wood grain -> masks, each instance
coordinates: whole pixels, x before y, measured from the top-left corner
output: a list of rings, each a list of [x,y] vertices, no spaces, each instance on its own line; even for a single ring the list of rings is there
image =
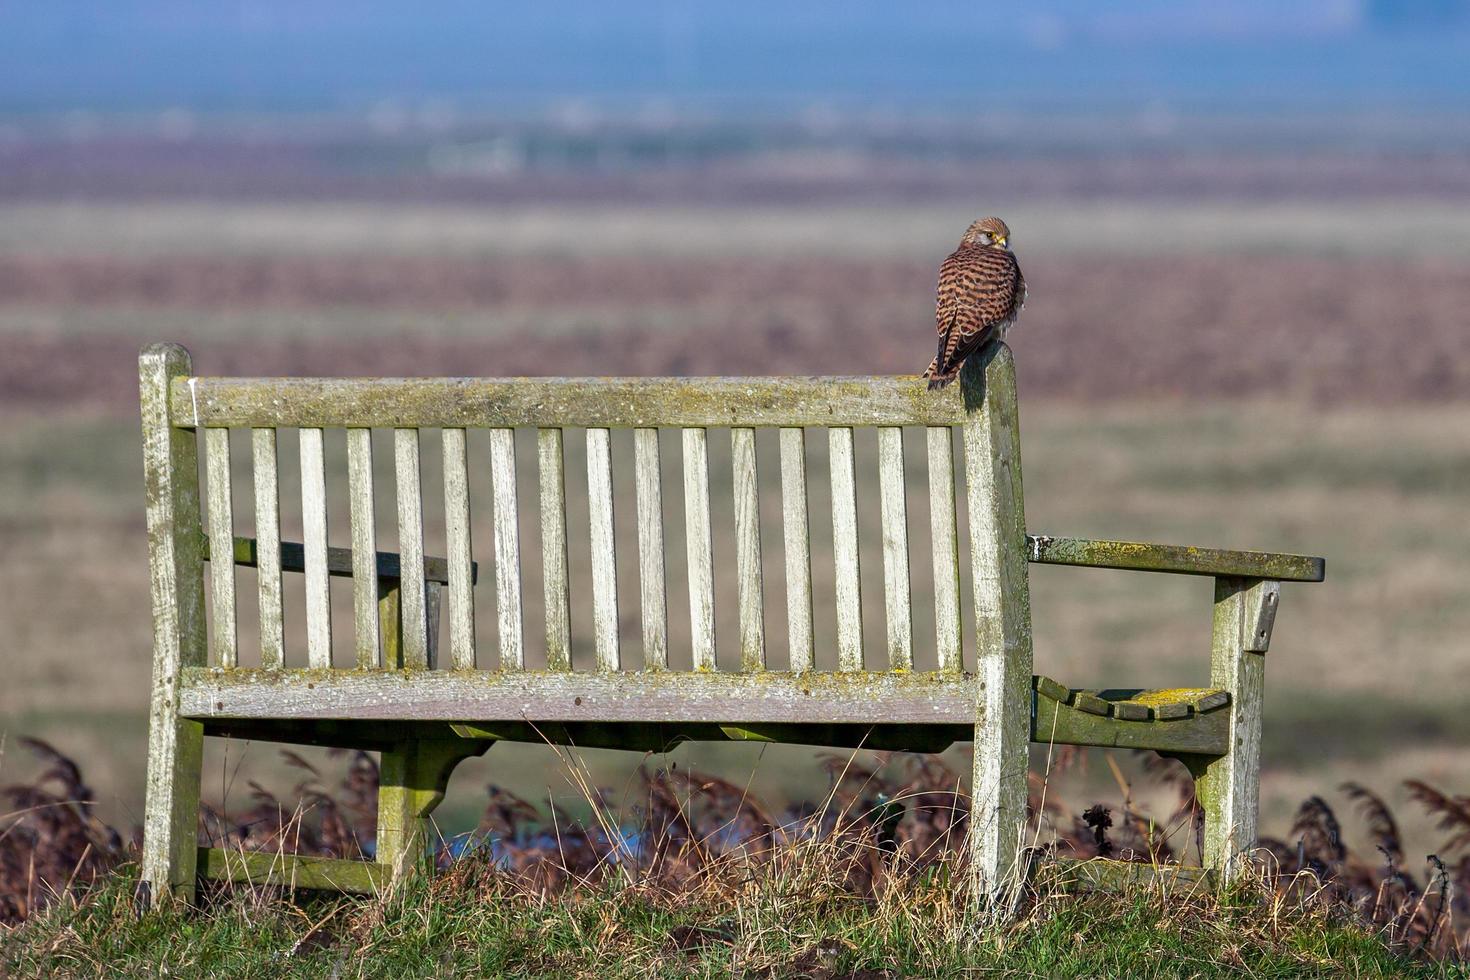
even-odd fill
[[[645,669],[656,670],[668,668],[668,633],[660,454],[658,428],[635,429],[635,473],[638,526],[641,616]]]
[[[813,670],[815,665],[812,619],[813,614],[810,558],[809,515],[806,470],[805,429],[798,427],[783,427],[780,431],[783,521],[783,543],[785,562],[790,669],[794,671]]]
[[[838,666],[842,671],[860,671],[864,669],[861,581],[857,522],[856,477],[852,428],[833,427],[828,429],[832,501],[833,543],[835,569]]]
[[[491,429],[491,469],[493,488],[493,527],[496,569],[497,613],[501,668],[519,670],[525,667],[524,626],[516,478],[516,462],[514,430],[509,428]]]
[[[688,579],[690,604],[692,659],[695,670],[714,670],[716,663],[715,654],[714,593],[711,520],[710,515],[707,434],[704,428],[685,428],[682,432],[684,493]]]
[[[427,611],[424,576],[423,518],[419,430],[415,428],[397,428],[394,433],[399,549],[403,575],[399,582],[403,666],[410,668],[427,669],[429,662]]]
[[[328,527],[324,437],[321,429],[307,428],[299,431],[299,446],[303,524],[304,576],[305,580],[308,665],[315,668],[331,667],[332,662],[332,629],[329,574],[327,554]]]
[[[203,726],[178,714],[184,669],[203,668],[208,656],[200,529],[197,437],[194,430],[180,427],[170,412],[168,392],[171,381],[191,374],[190,354],[178,345],[159,344],[146,347],[139,356],[139,372],[153,639],[149,716],[149,748],[140,875],[155,900],[173,897],[187,903],[193,901],[197,855],[196,848],[203,739]]]
[[[252,429],[252,445],[257,551],[256,558],[262,667],[279,668],[284,664],[284,633],[280,547],[277,441],[275,428]]]
[[[902,428],[895,426],[879,427],[880,510],[882,526],[888,658],[890,669],[908,670],[913,668],[913,657],[907,515]]]
[[[963,667],[959,556],[953,451],[953,428],[948,426],[937,426],[926,429],[927,446],[937,651],[939,669],[960,671]]]
[[[603,428],[591,428],[586,431],[588,497],[590,528],[590,552],[592,571],[594,645],[598,670],[613,671],[619,668],[619,629],[610,430]]]
[[[366,428],[347,429],[350,516],[352,543],[350,567],[353,581],[356,664],[360,670],[381,666],[380,651],[378,596],[378,564],[376,560],[376,527],[372,437],[371,430]]]
[[[227,554],[233,545],[233,526],[230,430],[223,428],[205,429],[209,539],[213,548]],[[238,640],[235,572],[232,566],[211,568],[210,576],[211,592],[210,603],[213,620],[213,643],[215,662],[223,668],[235,667],[238,661]]]
[[[273,674],[251,670],[213,671],[205,669],[188,675],[182,710],[200,718],[283,718],[474,721],[485,720],[748,723],[821,721],[832,724],[870,724],[878,717],[889,723],[973,723],[975,691],[972,677],[923,673],[853,672],[792,674],[773,672],[564,672],[338,671],[331,674],[302,670]]]
[[[547,669],[567,671],[571,669],[570,594],[566,524],[563,434],[561,428],[543,428],[538,431],[538,460],[546,649]]]
[[[755,432],[754,428],[736,427],[731,429],[733,490],[734,498],[737,596],[742,671],[764,671],[766,664],[760,529],[759,496]]]
[[[960,393],[954,385],[942,392],[927,392],[924,381],[911,377],[581,378],[508,379],[403,378],[197,378],[193,393],[183,383],[171,386],[171,402],[188,416],[197,400],[200,424],[212,426],[278,426],[483,427],[512,426],[581,427],[648,427],[930,425],[958,424],[964,415]]]
[[[442,443],[447,557],[449,569],[448,603],[450,663],[455,670],[466,670],[475,668],[475,611],[471,570],[473,545],[472,540],[467,436],[464,429],[448,428],[442,431]]]
[[[1013,883],[1012,867],[1020,851],[1025,816],[1031,699],[1026,695],[1032,679],[1032,643],[1019,434],[1013,361],[1005,345],[994,345],[983,357],[972,356],[962,369],[960,382],[967,410],[964,437],[976,633],[978,691],[972,786],[976,787],[969,836],[972,867],[980,893],[995,896]]]

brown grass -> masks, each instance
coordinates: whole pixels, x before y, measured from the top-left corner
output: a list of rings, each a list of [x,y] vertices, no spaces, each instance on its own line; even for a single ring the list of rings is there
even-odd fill
[[[829,783],[825,796],[779,809],[751,794],[748,787],[704,772],[642,766],[634,808],[612,807],[612,790],[593,786],[574,754],[564,755],[572,779],[584,787],[592,814],[580,819],[554,805],[549,813],[493,784],[478,830],[437,847],[442,869],[472,854],[530,895],[601,889],[610,879],[670,896],[684,892],[739,891],[759,878],[777,877],[800,890],[802,881],[869,900],[914,883],[930,868],[962,869],[969,803],[957,774],[933,757],[900,753],[879,755],[870,765],[850,756],[827,756]],[[1359,808],[1382,856],[1357,854],[1345,846],[1336,814],[1326,800],[1313,796],[1300,805],[1291,840],[1263,839],[1261,879],[1281,901],[1316,904],[1351,913],[1402,950],[1447,960],[1470,957],[1470,797],[1451,798],[1425,783],[1410,780],[1416,799],[1441,818],[1446,838],[1421,879],[1402,864],[1405,848],[1392,813],[1379,796],[1350,783],[1342,790]],[[131,854],[119,833],[89,816],[90,794],[76,765],[42,741],[24,741],[49,766],[34,783],[7,786],[2,793],[14,809],[0,821],[0,923],[19,923],[63,894],[81,892]],[[305,776],[284,800],[253,783],[251,807],[228,816],[209,806],[201,808],[201,834],[213,846],[360,859],[372,851],[377,768],[367,753],[342,753],[344,773],[332,779],[287,749],[282,756]],[[1029,805],[1035,854],[1159,863],[1186,860],[1197,844],[1199,810],[1180,766],[1149,756],[1154,777],[1177,793],[1177,808],[1169,820],[1154,824],[1133,808],[1131,786],[1121,779],[1122,805],[1097,803],[1080,812],[1060,801],[1050,783],[1063,776],[1078,755],[1060,750],[1049,773],[1032,775]]]

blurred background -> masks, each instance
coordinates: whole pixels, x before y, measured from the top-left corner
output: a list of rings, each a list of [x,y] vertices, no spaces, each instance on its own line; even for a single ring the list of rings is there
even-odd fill
[[[932,355],[934,271],[973,218],[997,213],[1009,221],[1031,295],[1013,344],[1019,365],[1029,526],[1036,532],[1304,552],[1328,557],[1328,583],[1286,588],[1270,660],[1265,729],[1264,830],[1284,837],[1297,802],[1353,778],[1402,803],[1406,776],[1470,791],[1470,188],[1470,1],[1311,0],[1298,4],[1049,0],[1025,5],[840,3],[437,3],[0,2],[0,619],[3,630],[0,783],[22,778],[30,764],[14,737],[41,736],[81,762],[106,819],[130,827],[140,815],[150,639],[134,355],[145,341],[183,341],[200,373],[392,375],[918,373]],[[1035,568],[1036,668],[1069,684],[1196,684],[1208,677],[1209,582],[1096,571]],[[577,794],[541,748],[500,749],[462,769],[440,818],[449,830],[472,826],[490,780],[537,799]],[[785,800],[826,784],[812,749],[680,749],[685,757]],[[283,779],[273,746],[214,746],[206,799],[245,802],[245,779]],[[641,758],[588,753],[601,778],[617,784]],[[637,644],[636,578],[625,578],[623,623]],[[1118,789],[1098,761],[1077,793]]]

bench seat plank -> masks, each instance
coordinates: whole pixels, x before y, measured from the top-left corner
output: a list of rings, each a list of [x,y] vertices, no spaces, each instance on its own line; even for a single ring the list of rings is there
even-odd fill
[[[586,672],[404,671],[219,671],[203,668],[186,677],[180,712],[189,717],[340,718],[395,720],[450,720],[497,719],[537,721],[743,722],[930,723],[974,724],[973,680],[954,675],[851,672],[790,674],[782,673],[671,672],[658,674],[611,671]]]
[[[735,738],[717,728],[768,724],[863,726],[895,729],[895,737],[882,739],[885,747],[903,747],[902,728],[926,725],[954,726],[950,740],[962,740],[973,734],[975,676],[955,673],[782,672],[742,673],[523,672],[471,671],[272,671],[193,668],[184,671],[180,714],[204,721],[212,730],[254,725],[260,738],[274,724],[286,730],[301,723],[455,722],[467,725],[486,737],[555,742],[555,724],[679,725],[689,738]],[[1154,705],[1182,702],[1190,706],[1178,717],[1162,712],[1147,720],[1089,713],[1050,694],[1062,686],[1040,677],[1034,679],[1031,741],[1218,755],[1226,752],[1230,711],[1197,709],[1194,705],[1219,701],[1211,690],[1143,691],[1132,689],[1096,692],[1103,700]],[[933,738],[915,728],[913,750],[932,751]],[[512,735],[506,725],[528,725],[526,739]]]

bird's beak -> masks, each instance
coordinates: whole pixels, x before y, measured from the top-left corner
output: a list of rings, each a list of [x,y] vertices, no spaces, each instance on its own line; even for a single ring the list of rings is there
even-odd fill
[[[993,238],[994,242],[1002,247],[1007,247],[1007,237],[1002,235],[998,235]]]

